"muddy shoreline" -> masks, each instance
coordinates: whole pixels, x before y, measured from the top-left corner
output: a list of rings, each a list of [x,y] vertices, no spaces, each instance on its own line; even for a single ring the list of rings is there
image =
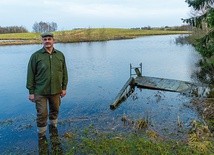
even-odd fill
[[[200,115],[203,117],[207,124],[209,128],[212,133],[214,132],[214,98],[204,98],[200,99],[194,99],[192,102],[192,103],[196,108]]]

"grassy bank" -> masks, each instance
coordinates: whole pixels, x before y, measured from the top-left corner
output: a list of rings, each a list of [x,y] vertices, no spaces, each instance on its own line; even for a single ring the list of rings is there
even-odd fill
[[[139,30],[129,29],[109,28],[89,28],[87,29],[80,29],[65,31],[60,31],[54,32],[56,42],[61,43],[67,43],[82,42],[103,41],[113,40],[124,39],[130,39],[142,36],[151,35],[158,35],[179,34],[184,34],[191,33],[188,31],[181,31],[161,30],[156,29],[150,30],[143,30],[137,29]],[[14,33],[12,34],[0,34],[0,45],[12,45],[31,44],[37,44],[41,43],[40,33]]]
[[[212,154],[214,148],[213,141],[206,138],[200,139],[197,134],[194,130],[186,141],[179,141],[167,140],[160,137],[157,133],[152,130],[146,129],[148,130],[138,131],[135,133],[118,134],[114,133],[106,133],[100,132],[93,128],[89,127],[89,128],[82,132],[81,136],[73,134],[66,134],[68,146],[66,154],[112,154],[122,155],[139,154],[151,155],[150,154],[166,155],[177,154],[181,155],[198,154],[196,155],[202,154],[206,155],[207,154]]]

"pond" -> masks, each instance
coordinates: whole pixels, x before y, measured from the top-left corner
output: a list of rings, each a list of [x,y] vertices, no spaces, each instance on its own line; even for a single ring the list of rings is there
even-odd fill
[[[80,43],[55,44],[56,48],[65,54],[69,75],[69,80],[67,96],[63,98],[60,111],[58,131],[61,138],[67,132],[73,132],[84,128],[93,125],[99,130],[111,132],[131,132],[134,127],[127,125],[125,127],[121,119],[124,115],[129,119],[135,121],[147,117],[151,128],[159,133],[164,137],[174,139],[181,138],[187,134],[190,124],[192,120],[201,120],[196,111],[191,105],[191,97],[185,96],[178,93],[166,92],[154,90],[142,90],[138,89],[124,102],[113,112],[109,107],[118,93],[130,76],[129,65],[138,66],[141,62],[143,70],[141,74],[148,76],[166,78],[194,82],[193,75],[196,68],[196,64],[200,57],[191,45],[179,45],[175,43],[175,39],[180,35],[164,35],[162,36],[149,36],[133,39],[102,42]],[[4,46],[0,47],[0,68],[1,72],[0,81],[0,95],[1,99],[0,118],[0,152],[37,152],[37,145],[36,116],[35,105],[28,101],[28,90],[25,88],[27,63],[32,53],[41,48],[42,45],[20,45],[18,46]],[[183,125],[182,129],[178,129],[177,125],[178,117]]]

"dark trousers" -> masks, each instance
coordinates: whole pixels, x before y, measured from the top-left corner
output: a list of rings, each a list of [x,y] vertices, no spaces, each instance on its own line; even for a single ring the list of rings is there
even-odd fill
[[[38,132],[41,133],[46,131],[47,123],[48,118],[49,118],[50,124],[54,126],[57,126],[57,120],[59,112],[59,109],[61,102],[60,94],[55,94],[57,95],[44,95],[46,96],[39,95],[35,95],[36,108],[37,112],[37,122]],[[48,108],[49,106],[49,110]]]

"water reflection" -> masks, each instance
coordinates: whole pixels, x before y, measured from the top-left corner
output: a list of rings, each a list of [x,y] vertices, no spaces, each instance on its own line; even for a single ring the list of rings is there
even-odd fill
[[[38,138],[38,145],[39,155],[44,155],[49,154],[48,143],[46,136],[42,138],[43,139]]]
[[[209,98],[213,98],[214,96],[214,88],[213,90],[214,86],[214,66],[205,62],[199,61],[199,63],[198,63],[200,68],[196,71],[195,70],[194,77],[201,83],[206,84],[208,85],[210,89],[209,93],[207,93],[207,97]]]
[[[48,140],[46,136],[38,138],[38,145],[39,155],[45,155],[50,154],[57,155],[61,155],[63,154],[63,150],[61,144],[60,139],[58,135],[58,131],[57,127],[55,127],[51,125],[49,125],[49,132],[50,138],[50,142],[48,142]]]
[[[209,128],[213,133],[214,129],[214,122],[213,124],[214,116],[214,104],[213,106],[214,100],[213,101],[214,95],[214,65],[211,63],[213,58],[209,59],[211,60],[205,60],[201,59],[198,63],[199,69],[194,72],[193,77],[201,83],[204,84],[208,85],[208,87],[209,91],[206,92],[206,96],[205,98],[201,98],[193,99],[192,102],[197,108],[201,115],[206,119],[206,123],[208,124]]]

